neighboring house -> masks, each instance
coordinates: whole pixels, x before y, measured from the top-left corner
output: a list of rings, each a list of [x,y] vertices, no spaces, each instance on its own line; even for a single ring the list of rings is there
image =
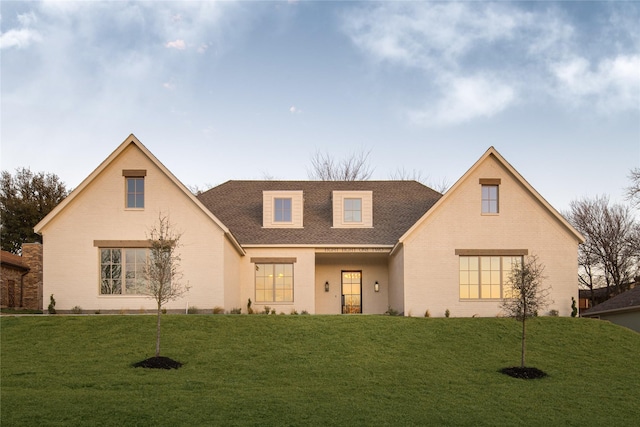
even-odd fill
[[[593,304],[592,301],[592,291],[589,289],[579,289],[579,309],[581,313],[588,309],[609,299],[609,293],[614,294],[615,296],[616,291],[615,286],[608,290],[605,286],[601,288],[593,288]]]
[[[545,266],[546,284],[551,287],[552,308],[567,317],[571,312],[571,298],[577,298],[577,246],[584,238],[522,178],[518,172],[492,147],[443,195],[415,181],[229,181],[196,197],[131,134],[91,175],[34,228],[44,236],[44,292],[55,295],[58,309],[67,310],[77,305],[88,310],[152,310],[154,302],[142,294],[141,267],[148,255],[148,229],[164,214],[182,233],[181,266],[191,290],[181,299],[167,304],[167,310],[183,310],[189,306],[210,310],[216,307],[245,309],[250,298],[256,311],[269,307],[283,313],[306,311],[313,314],[384,313],[390,307],[406,315],[423,316],[428,309],[432,316],[443,316],[448,309],[452,316],[495,316],[501,314],[500,301],[508,291],[507,276],[511,265],[534,253]]]
[[[0,276],[1,280],[0,295],[0,303],[1,307],[28,309],[35,310],[42,309],[42,245],[38,243],[26,243],[22,245],[22,255],[18,255],[4,251],[0,251],[0,263],[1,267]]]
[[[608,321],[631,329],[640,332],[640,285],[635,287],[601,303],[593,307],[581,314],[582,317],[595,318]]]

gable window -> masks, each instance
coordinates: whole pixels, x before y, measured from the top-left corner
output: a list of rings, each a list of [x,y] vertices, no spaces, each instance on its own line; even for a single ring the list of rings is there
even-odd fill
[[[258,303],[275,302],[293,302],[293,263],[255,263],[255,300]]]
[[[345,198],[344,201],[343,216],[344,214],[344,222],[352,223],[353,222],[358,223],[362,222],[362,198]]]
[[[459,261],[459,277],[460,299],[495,299],[508,298],[512,297],[512,287],[509,281],[509,275],[513,267],[522,261],[522,256],[460,256]]]
[[[502,180],[498,179],[480,179],[481,189],[481,212],[484,214],[499,214],[499,186]]]
[[[123,175],[125,178],[125,184],[126,198],[125,205],[127,209],[143,209],[145,200],[145,182],[146,170],[123,170]]]
[[[292,198],[274,198],[274,222],[292,222]]]
[[[100,295],[137,295],[146,294],[147,290],[147,285],[144,275],[144,268],[147,260],[148,250],[144,248],[102,248],[100,251],[100,266],[101,270],[100,291]]]

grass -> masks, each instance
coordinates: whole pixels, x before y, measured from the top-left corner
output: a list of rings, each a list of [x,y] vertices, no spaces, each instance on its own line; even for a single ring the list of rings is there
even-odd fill
[[[520,380],[498,373],[498,369],[519,364],[519,324],[511,319],[436,319],[371,316],[290,316],[164,315],[162,354],[186,364],[181,369],[168,371],[133,368],[131,364],[154,355],[154,316],[46,316],[1,318],[1,425],[35,425],[140,425],[470,425],[560,425],[564,426],[635,425],[640,418],[640,406],[637,402],[640,372],[635,363],[640,352],[640,334],[601,321],[565,318],[542,318],[529,321],[528,365],[544,370],[549,376],[539,380]]]

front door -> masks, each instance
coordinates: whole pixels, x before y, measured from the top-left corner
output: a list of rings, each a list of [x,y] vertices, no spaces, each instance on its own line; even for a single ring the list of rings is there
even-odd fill
[[[362,285],[362,271],[342,271],[342,314],[347,314],[362,313],[361,291]]]

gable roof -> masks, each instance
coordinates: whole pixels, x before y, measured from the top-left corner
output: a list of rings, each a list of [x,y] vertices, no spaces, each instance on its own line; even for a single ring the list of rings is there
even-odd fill
[[[638,285],[633,288],[603,302],[583,312],[580,316],[588,317],[606,313],[620,312],[637,310],[640,311],[640,285]]]
[[[580,243],[583,243],[585,239],[560,213],[547,202],[498,152],[492,145],[471,167],[444,195],[430,210],[405,233],[400,238],[398,244],[400,244],[431,215],[444,205],[451,196],[489,157],[493,158],[505,168],[545,209],[548,213],[558,221],[566,230],[570,234]]]
[[[240,253],[244,255],[244,251],[225,225],[208,210],[157,158],[132,134],[130,134],[93,172],[44,218],[34,227],[34,232],[39,233],[76,198],[95,178],[103,172],[108,165],[112,162],[125,150],[130,146],[134,145],[156,166],[195,204],[204,212],[206,216],[221,228],[225,234]]]
[[[415,181],[268,181],[229,181],[205,192],[198,196],[201,202],[230,229],[241,245],[313,245],[317,246],[376,245],[392,247],[403,233],[407,230],[443,196],[441,194]],[[349,191],[372,191],[373,201],[373,228],[333,228],[333,217],[332,194],[334,190]],[[303,228],[263,228],[263,191],[303,191]]]

